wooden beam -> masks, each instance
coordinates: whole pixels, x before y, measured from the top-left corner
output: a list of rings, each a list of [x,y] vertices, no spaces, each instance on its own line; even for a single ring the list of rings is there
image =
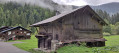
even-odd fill
[[[49,31],[44,27],[42,28],[44,28],[47,33]]]
[[[37,31],[38,34],[38,30],[37,27],[35,27]]]

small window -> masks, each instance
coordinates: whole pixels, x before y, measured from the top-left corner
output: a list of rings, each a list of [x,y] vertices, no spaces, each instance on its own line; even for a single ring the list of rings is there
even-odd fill
[[[21,31],[21,33],[22,33],[22,32]]]
[[[26,31],[23,32],[26,33]]]
[[[10,32],[9,30],[8,35],[11,35],[11,31]]]
[[[21,27],[20,30],[22,30]]]
[[[25,34],[28,35],[30,35],[30,33]]]

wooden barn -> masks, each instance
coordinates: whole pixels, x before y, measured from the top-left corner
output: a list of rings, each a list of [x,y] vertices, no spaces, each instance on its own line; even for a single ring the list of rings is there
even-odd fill
[[[38,48],[42,50],[51,50],[53,51],[60,46],[65,44],[72,43],[84,42],[88,45],[86,46],[97,46],[95,47],[101,46],[105,46],[105,41],[106,41],[103,37],[102,30],[104,25],[107,25],[105,21],[89,6],[87,5],[88,6],[84,6],[80,8],[73,10],[72,11],[63,13],[47,19],[40,22],[36,23],[30,26],[33,27],[39,27],[38,33],[39,34],[35,36],[38,38]]]
[[[20,26],[14,27],[10,27],[4,26],[6,27],[1,27],[0,30],[0,41],[4,41],[13,40],[17,40],[30,39],[31,35],[30,37],[31,34],[31,31],[24,28]]]

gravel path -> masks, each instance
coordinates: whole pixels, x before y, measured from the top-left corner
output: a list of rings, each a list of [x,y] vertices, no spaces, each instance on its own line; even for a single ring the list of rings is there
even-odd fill
[[[22,43],[24,42],[20,42],[16,41],[17,42],[0,42],[0,53],[29,53],[29,52],[22,50],[12,45],[13,44],[18,43]]]

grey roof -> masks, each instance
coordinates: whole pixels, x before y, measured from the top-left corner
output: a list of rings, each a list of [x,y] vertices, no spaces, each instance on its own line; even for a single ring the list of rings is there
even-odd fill
[[[5,32],[10,31],[17,28],[21,28],[25,30],[30,32],[31,34],[31,31],[24,28],[20,26],[16,26],[18,27],[12,27],[4,30],[0,32],[0,33],[4,33]]]
[[[0,32],[1,32],[8,29],[12,28],[13,27],[3,26],[0,28]]]
[[[85,6],[83,6],[81,7],[68,12],[62,13],[58,15],[52,17],[44,20],[40,22],[30,25],[31,27],[36,26],[47,23],[52,22],[66,15],[78,10],[87,6],[89,7],[91,6],[87,5]],[[105,23],[106,25],[106,23],[103,19],[99,17],[98,19],[102,20],[104,24]],[[97,14],[96,13],[96,15],[97,15]]]

